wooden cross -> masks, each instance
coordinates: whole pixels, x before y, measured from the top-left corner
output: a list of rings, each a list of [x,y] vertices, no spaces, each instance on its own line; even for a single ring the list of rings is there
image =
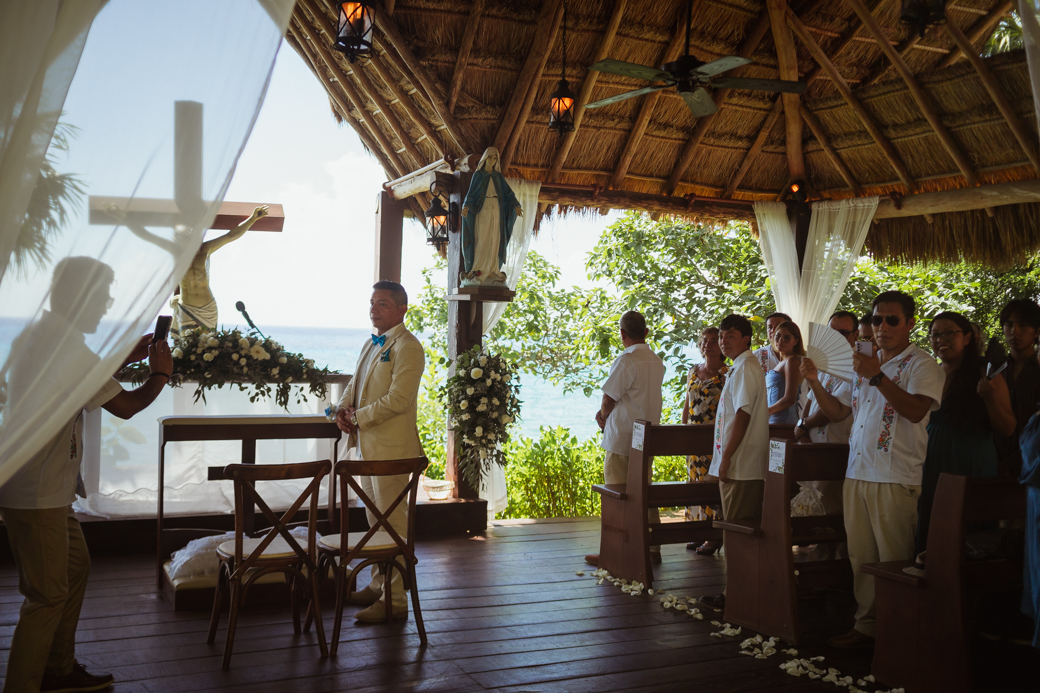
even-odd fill
[[[176,101],[175,106],[174,200],[159,199],[89,196],[89,224],[106,224],[118,223],[125,225],[137,235],[155,244],[173,251],[174,247],[171,241],[143,231],[146,226],[173,227],[197,215],[205,203],[202,196],[203,162],[202,140],[203,130],[203,104],[191,101]],[[233,202],[223,201],[209,229],[229,230],[246,220],[261,203]],[[284,212],[281,204],[269,204],[269,214],[251,226],[251,231],[283,231]]]

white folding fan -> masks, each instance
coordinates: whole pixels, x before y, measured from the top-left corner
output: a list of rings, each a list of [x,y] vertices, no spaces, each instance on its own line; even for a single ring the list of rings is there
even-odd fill
[[[850,383],[854,377],[853,364],[853,350],[844,336],[829,326],[816,323],[810,323],[806,345],[806,356],[812,360],[819,371],[824,372]]]

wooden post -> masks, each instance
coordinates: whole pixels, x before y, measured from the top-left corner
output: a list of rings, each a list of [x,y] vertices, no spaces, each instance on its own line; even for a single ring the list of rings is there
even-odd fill
[[[375,281],[386,279],[397,282],[401,280],[403,213],[406,201],[396,200],[385,191],[380,191],[377,195],[377,208],[375,218]]]
[[[788,203],[788,216],[794,223],[795,242],[798,259],[798,264],[799,274],[802,271],[809,233],[809,227],[811,219],[811,205],[807,202],[799,202],[791,199]]]

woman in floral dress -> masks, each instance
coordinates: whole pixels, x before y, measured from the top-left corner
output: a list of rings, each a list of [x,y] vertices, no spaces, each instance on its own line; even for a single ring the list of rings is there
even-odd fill
[[[682,417],[683,424],[713,424],[725,380],[727,370],[718,341],[719,330],[715,327],[709,327],[702,331],[698,347],[704,359],[704,363],[696,364],[690,369],[687,380],[686,399]],[[690,482],[709,481],[716,480],[707,474],[712,460],[712,455],[686,456]],[[692,521],[713,519],[721,508],[709,506],[691,506],[686,509],[686,519]],[[702,555],[713,555],[718,548],[719,542],[708,541],[700,545],[690,543],[686,547]]]

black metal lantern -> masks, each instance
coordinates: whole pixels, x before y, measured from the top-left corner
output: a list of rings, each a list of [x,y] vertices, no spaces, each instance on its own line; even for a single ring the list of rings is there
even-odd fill
[[[445,209],[444,200],[448,192],[443,184],[436,181],[429,186],[432,199],[429,208],[424,212],[427,222],[427,243],[434,246],[442,257],[445,257],[448,244],[448,235],[453,229],[454,213],[457,205],[451,201]]]
[[[575,129],[574,122],[577,103],[577,95],[570,88],[566,78],[567,66],[567,9],[566,2],[564,2],[562,25],[562,77],[558,84],[556,89],[550,96],[550,114],[549,129],[561,135],[571,132]]]
[[[338,9],[339,17],[334,48],[344,54],[352,64],[358,56],[370,53],[372,46],[374,7],[372,0],[358,0],[356,1],[335,3]]]
[[[900,18],[901,22],[914,26],[919,36],[923,37],[927,27],[946,23],[945,0],[902,0]]]
[[[808,194],[805,182],[800,180],[792,182],[789,186],[789,190],[793,198],[798,202],[806,202],[808,198]]]

